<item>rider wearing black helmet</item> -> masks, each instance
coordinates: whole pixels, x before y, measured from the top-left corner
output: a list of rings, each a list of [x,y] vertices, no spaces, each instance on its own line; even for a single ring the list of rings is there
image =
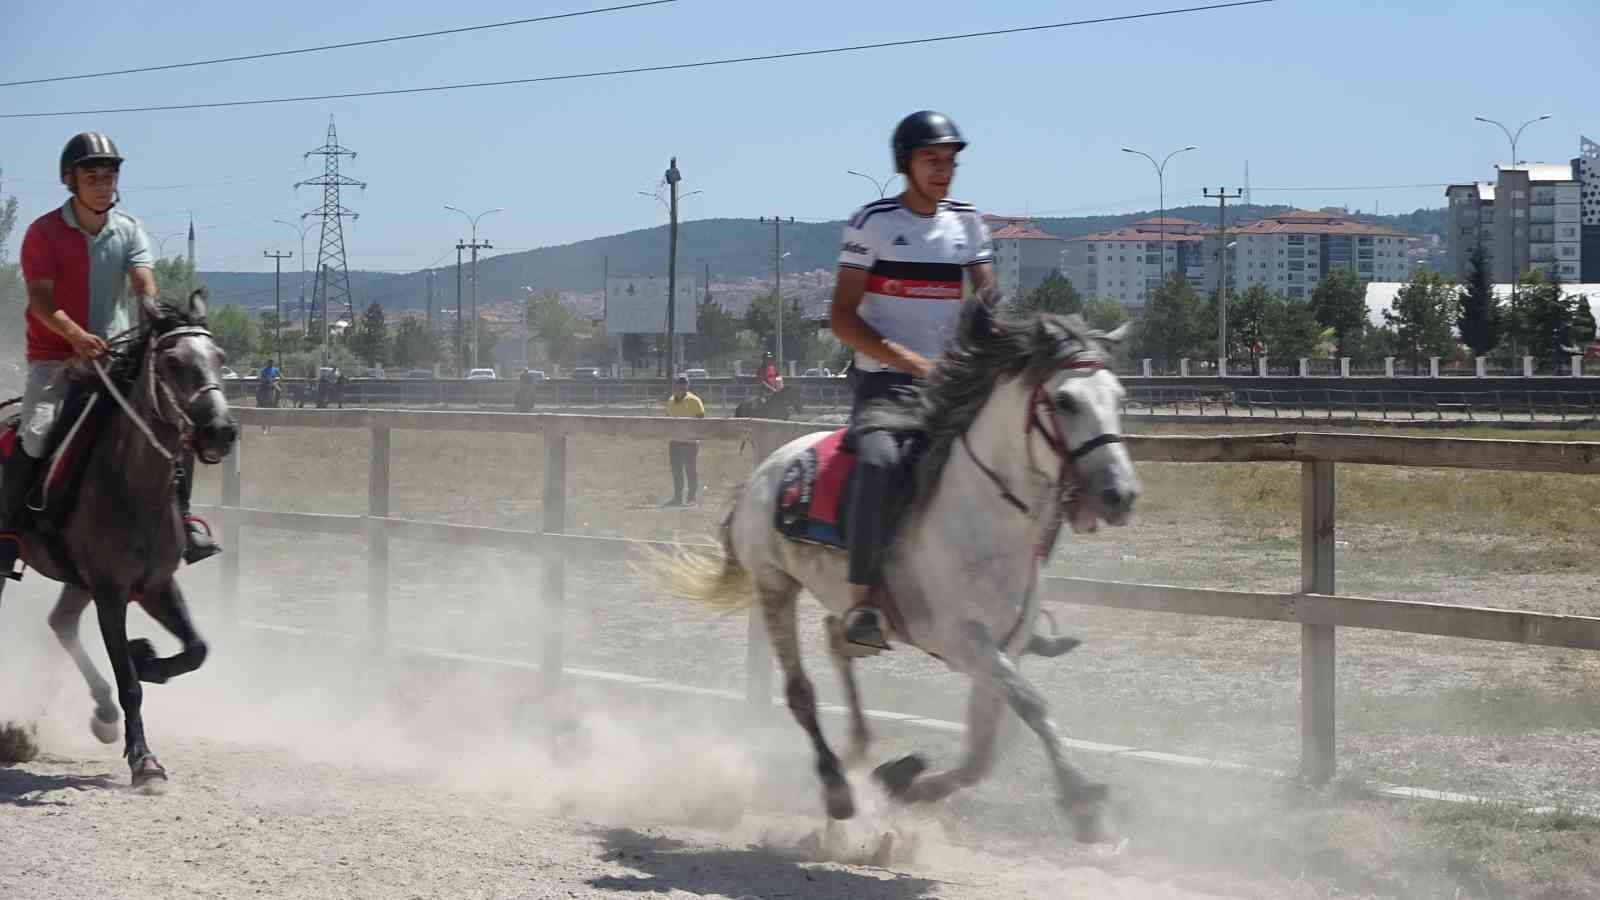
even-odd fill
[[[107,339],[134,325],[136,304],[127,301],[128,285],[137,299],[158,299],[150,242],[137,219],[115,208],[119,198],[117,187],[124,159],[110,137],[94,131],[72,136],[60,154],[58,175],[71,196],[65,204],[32,222],[21,245],[20,262],[27,293],[26,330],[27,376],[21,413],[20,445],[7,461],[0,492],[0,577],[11,572],[19,552],[16,537],[4,530],[14,528],[26,494],[35,481],[53,425],[71,386],[63,370],[73,359],[95,359],[107,353]],[[186,521],[188,537],[185,558],[192,563],[220,551],[201,523],[189,516],[188,503],[192,484],[193,454],[186,451],[176,474],[179,507]]]
[[[899,196],[868,203],[855,213],[844,230],[837,283],[830,310],[830,327],[838,339],[855,352],[851,370],[854,389],[850,442],[857,456],[855,481],[847,513],[850,609],[845,618],[845,637],[854,644],[888,649],[874,593],[881,588],[882,555],[889,527],[884,520],[885,494],[900,454],[896,438],[887,432],[856,430],[855,425],[863,408],[926,375],[957,321],[964,295],[963,276],[983,302],[995,302],[992,245],[976,208],[947,198],[957,164],[956,155],[968,145],[953,122],[943,114],[925,110],[908,115],[895,129],[890,145],[896,170],[905,177],[906,188]]]

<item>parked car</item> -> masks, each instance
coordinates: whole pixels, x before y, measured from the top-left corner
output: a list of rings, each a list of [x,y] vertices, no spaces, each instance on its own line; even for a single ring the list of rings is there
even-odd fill
[[[405,376],[406,379],[419,380],[430,380],[434,378],[433,372],[429,370],[420,368],[415,368],[408,371]]]
[[[466,381],[491,381],[496,380],[497,376],[495,370],[491,368],[477,368],[469,370],[466,376]]]
[[[221,378],[225,380],[240,380],[240,375],[230,367],[223,366],[221,370]]]
[[[830,378],[835,376],[830,369],[824,367],[822,368],[810,368],[804,371],[803,377],[811,377]]]
[[[708,378],[709,374],[707,370],[703,368],[691,368],[683,372],[684,376],[692,380],[704,380]]]
[[[602,377],[599,368],[590,366],[592,367],[578,367],[573,370],[572,377],[575,380],[598,380]]]
[[[537,382],[550,380],[544,370],[530,369],[518,377]]]

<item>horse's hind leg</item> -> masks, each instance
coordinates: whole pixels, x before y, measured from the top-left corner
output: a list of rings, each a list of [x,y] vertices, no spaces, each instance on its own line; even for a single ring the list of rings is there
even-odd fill
[[[114,700],[111,687],[100,674],[82,646],[79,636],[79,624],[82,614],[92,600],[88,591],[70,586],[63,589],[47,621],[62,646],[70,655],[88,686],[96,707],[90,724],[94,735],[103,743],[113,743],[118,736],[120,712]]]
[[[796,599],[799,587],[792,582],[779,589],[762,584],[758,586],[759,599],[771,644],[785,676],[785,693],[788,706],[797,721],[811,738],[817,758],[817,772],[822,782],[825,807],[830,818],[843,819],[853,817],[855,810],[852,794],[839,760],[827,743],[818,722],[814,687],[804,671],[799,649],[796,616]]]
[[[171,657],[157,658],[153,646],[148,640],[141,638],[129,642],[129,651],[140,681],[161,684],[174,677],[193,671],[202,665],[208,654],[207,644],[197,633],[183,595],[175,582],[169,581],[162,590],[144,596],[141,604],[147,613],[182,642],[183,649]]]
[[[935,774],[922,776],[926,762],[914,754],[883,764],[873,773],[897,800],[916,803],[942,800],[956,790],[974,785],[987,776],[993,768],[1000,715],[1004,707],[1004,700],[988,686],[975,683],[970,690],[968,706],[965,755],[957,766]]]
[[[846,759],[851,765],[867,759],[872,736],[865,720],[857,683],[853,670],[853,660],[843,634],[842,622],[839,617],[830,615],[825,620],[830,658],[846,694],[849,711],[851,744]]]

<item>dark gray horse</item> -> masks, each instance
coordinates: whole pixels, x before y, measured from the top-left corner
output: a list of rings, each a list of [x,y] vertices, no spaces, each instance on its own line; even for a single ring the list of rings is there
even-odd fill
[[[231,451],[238,435],[219,378],[224,356],[206,327],[204,300],[196,291],[187,313],[166,304],[144,303],[141,324],[114,341],[106,378],[117,388],[114,394],[91,368],[94,414],[104,417],[102,429],[81,461],[80,485],[70,509],[31,517],[21,528],[27,565],[65,586],[48,622],[87,682],[96,707],[91,727],[101,742],[114,742],[118,712],[107,684],[85,652],[77,636],[80,615],[93,602],[118,691],[124,726],[125,751],[135,786],[166,779],[166,773],[147,744],[141,714],[142,682],[160,683],[198,668],[208,654],[174,578],[185,544],[185,526],[175,506],[174,470],[186,444],[204,464],[217,464]],[[127,638],[127,608],[135,600],[183,644],[180,653],[160,659],[148,640]]]
[[[799,386],[795,385],[788,385],[778,391],[769,391],[763,386],[757,394],[739,403],[732,414],[732,418],[756,418],[786,420],[794,413],[803,409]]]

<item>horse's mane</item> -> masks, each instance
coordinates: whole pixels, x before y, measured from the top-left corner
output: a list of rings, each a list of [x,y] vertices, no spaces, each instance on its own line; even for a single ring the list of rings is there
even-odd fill
[[[1029,389],[1050,379],[1071,357],[1109,359],[1102,332],[1090,328],[1080,317],[1038,313],[1019,320],[999,317],[984,302],[965,303],[955,334],[923,383],[864,409],[858,428],[917,435],[922,444],[915,470],[915,497],[927,497],[942,471],[958,438],[969,429],[1000,380],[1020,378]]]
[[[136,313],[140,316],[140,323],[109,339],[107,375],[121,388],[126,389],[138,380],[144,361],[144,354],[152,336],[160,336],[180,327],[193,326],[206,327],[205,315],[192,312],[190,307],[163,300],[155,306],[155,315],[148,315],[142,309]]]

